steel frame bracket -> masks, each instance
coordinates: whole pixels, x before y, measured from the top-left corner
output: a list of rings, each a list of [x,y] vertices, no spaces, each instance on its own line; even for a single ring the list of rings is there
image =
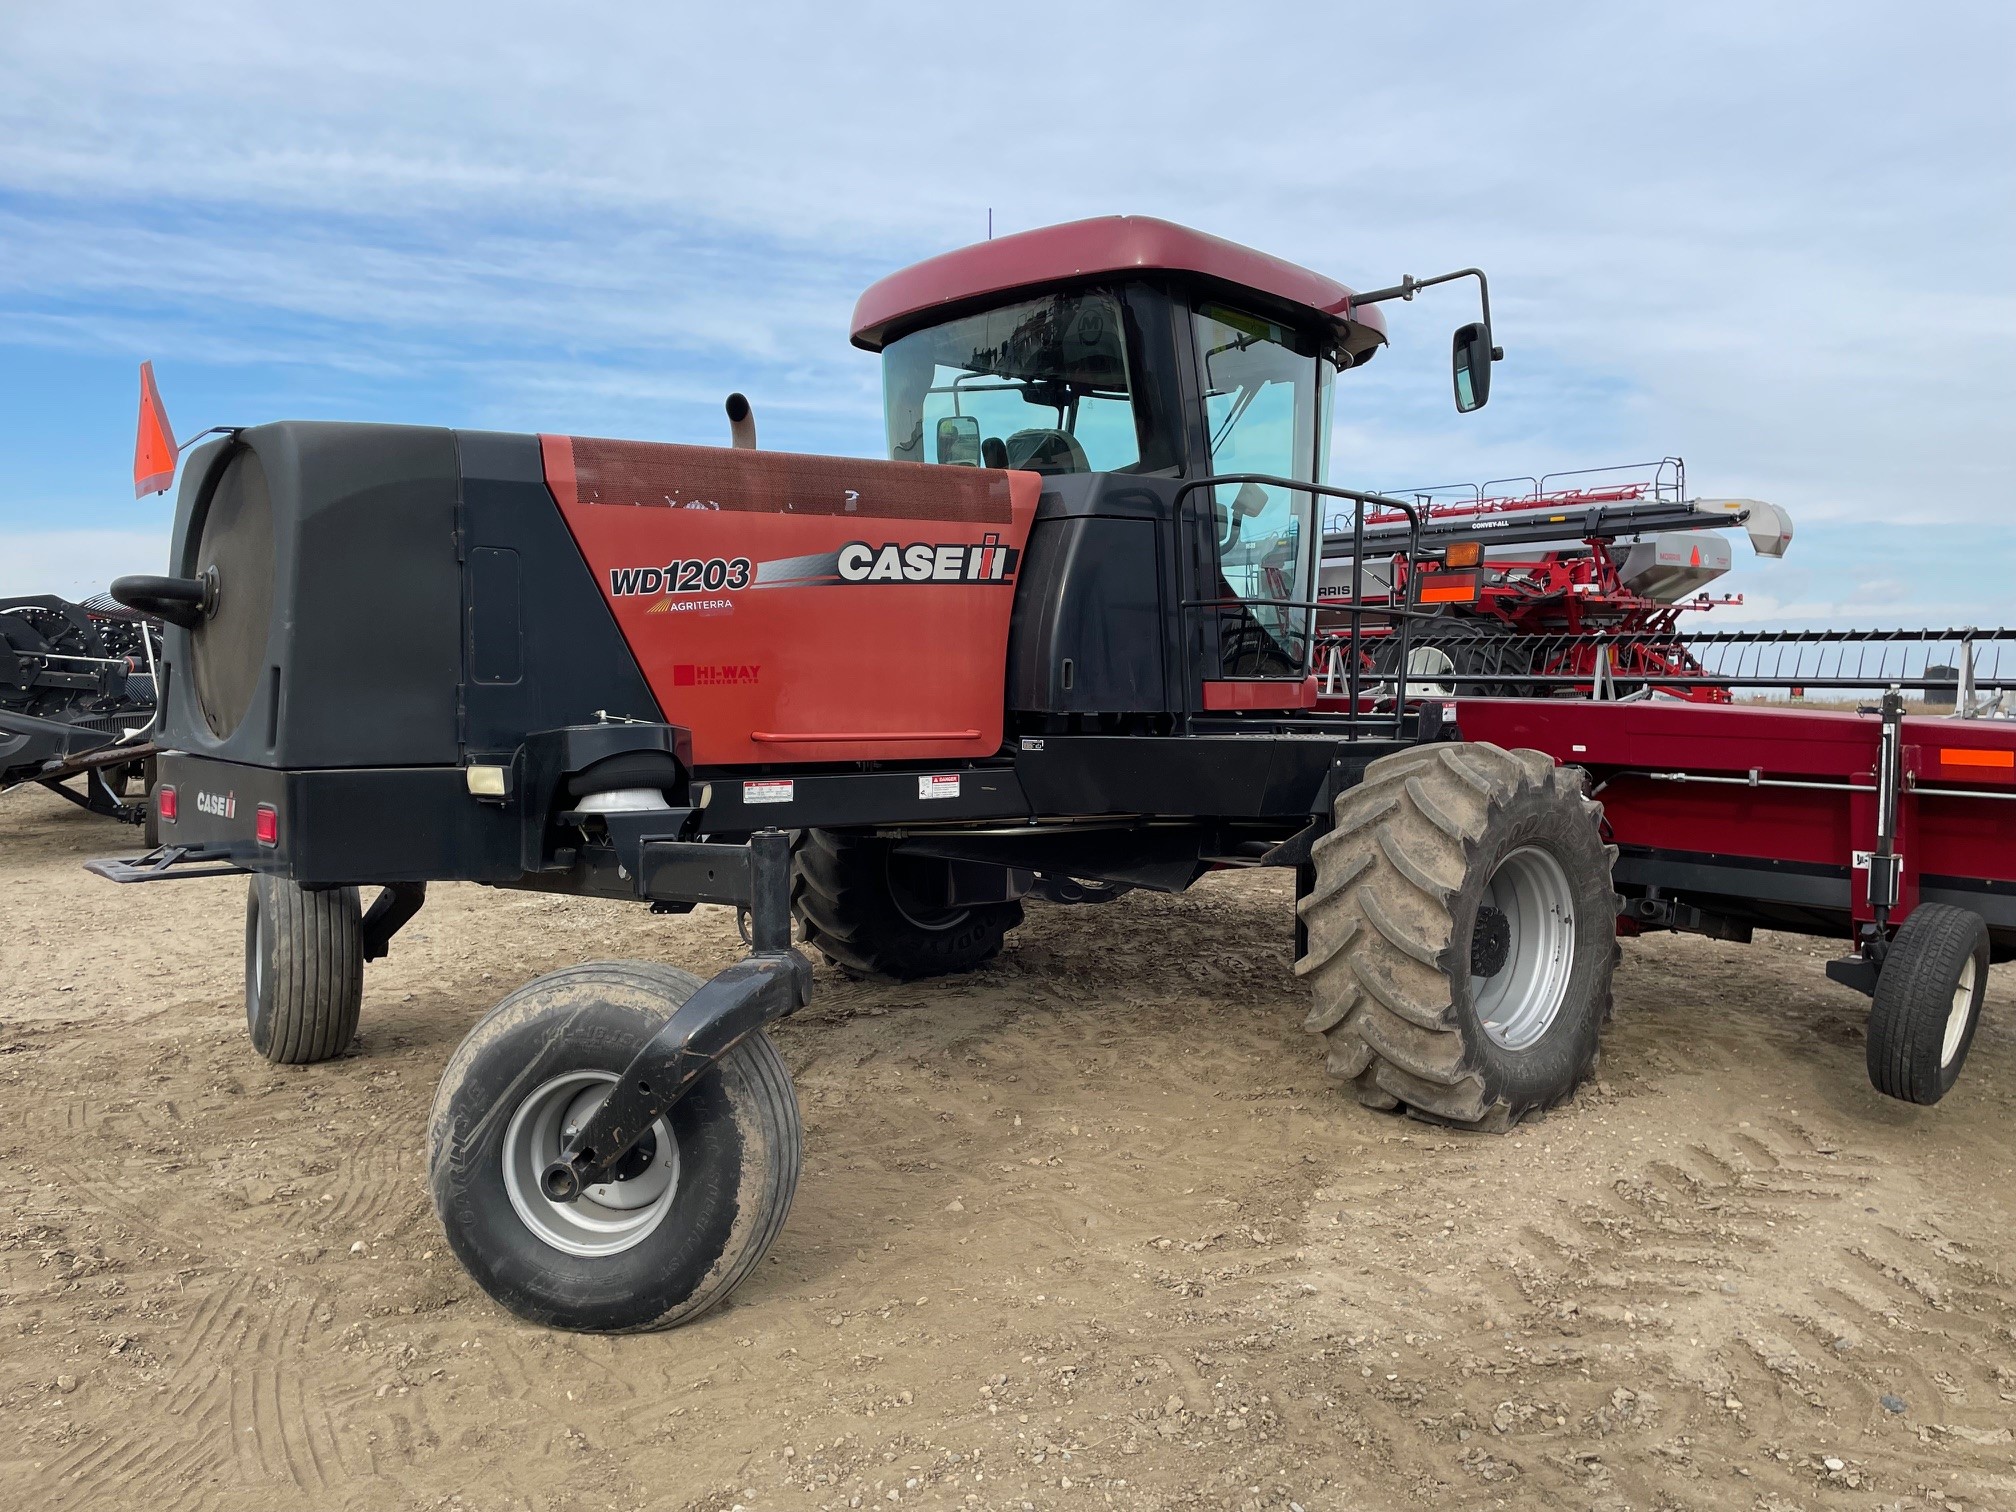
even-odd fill
[[[1829,979],[1873,998],[1882,963],[1863,954],[1827,960],[1824,971]]]
[[[559,1156],[540,1176],[542,1190],[554,1201],[574,1201],[586,1188],[602,1183],[657,1120],[746,1037],[811,1000],[812,966],[791,944],[791,839],[783,831],[767,830],[752,836],[746,846],[654,841],[643,846],[646,895],[668,902],[699,901],[733,904],[748,911],[751,955],[705,982],[635,1054],[597,1111],[563,1146]]]
[[[391,938],[419,912],[425,901],[427,884],[423,882],[386,884],[365,913],[361,922],[363,960],[370,961],[387,957]]]
[[[86,870],[116,883],[133,883],[218,876],[247,873],[250,869],[233,860],[229,846],[185,845],[164,845],[142,856],[129,859],[113,857],[95,858],[83,863]]]
[[[743,1040],[769,1022],[796,1011],[811,999],[811,965],[795,948],[752,955],[708,980],[676,1011],[659,1032],[636,1053],[596,1112],[565,1144],[559,1157],[540,1174],[541,1190],[553,1201],[574,1201],[585,1189],[609,1180],[620,1162],[658,1120]]]

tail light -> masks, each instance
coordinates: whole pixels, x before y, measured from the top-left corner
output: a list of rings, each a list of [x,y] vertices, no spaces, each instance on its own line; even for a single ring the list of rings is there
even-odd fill
[[[177,817],[178,806],[176,788],[171,785],[162,785],[157,787],[155,792],[157,812],[160,819],[165,822],[174,822]]]
[[[262,804],[257,807],[255,817],[255,837],[260,845],[268,847],[277,847],[279,835],[279,824],[277,811],[272,805]]]

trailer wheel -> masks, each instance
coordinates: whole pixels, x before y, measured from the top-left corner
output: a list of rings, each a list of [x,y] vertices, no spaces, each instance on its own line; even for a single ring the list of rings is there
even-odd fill
[[[542,1193],[537,1176],[559,1153],[565,1131],[592,1113],[633,1056],[702,983],[677,968],[636,962],[602,962],[568,968],[537,979],[508,996],[463,1039],[442,1077],[431,1113],[428,1166],[431,1191],[451,1248],[482,1289],[507,1310],[541,1325],[601,1332],[658,1330],[693,1320],[725,1299],[754,1270],[781,1231],[799,1175],[802,1144],[798,1110],[787,1071],[767,1035],[747,1037],[660,1119],[612,1180],[565,1204]]]
[[[802,831],[794,855],[793,904],[808,944],[851,977],[904,981],[968,971],[997,955],[1007,932],[1024,921],[1021,901],[975,904],[948,910],[927,900],[932,861],[897,855],[889,841],[819,830]]]
[[[248,888],[245,933],[246,955],[245,995],[248,1030],[255,1050],[275,1064],[310,1064],[339,1056],[355,1038],[361,1009],[363,958],[359,893],[353,886],[311,892],[284,878],[255,873]]]
[[[1913,910],[1896,932],[1878,976],[1867,1029],[1867,1069],[1872,1084],[1885,1095],[1922,1106],[1937,1103],[1954,1084],[1965,1061],[1980,1018],[1990,962],[1990,938],[1987,924],[1972,911],[1947,905],[1923,904]]]
[[[1313,846],[1314,884],[1297,906],[1307,943],[1295,970],[1309,980],[1316,1001],[1304,1027],[1327,1038],[1329,1069],[1368,1106],[1409,1111],[1448,1124],[1499,1131],[1568,1097],[1595,1066],[1599,1028],[1609,1013],[1616,954],[1610,849],[1600,839],[1601,806],[1584,797],[1580,775],[1540,753],[1473,744],[1427,746],[1382,758],[1368,766],[1362,783],[1336,800],[1334,829]]]

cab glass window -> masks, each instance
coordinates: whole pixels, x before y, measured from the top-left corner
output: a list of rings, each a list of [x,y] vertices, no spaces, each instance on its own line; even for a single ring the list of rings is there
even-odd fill
[[[1206,305],[1194,312],[1193,329],[1202,380],[1212,475],[1256,474],[1302,481],[1320,481],[1319,429],[1326,419],[1329,367],[1315,337],[1229,307]],[[1309,493],[1271,484],[1247,482],[1215,485],[1213,502],[1223,596],[1244,600],[1244,610],[1226,615],[1228,676],[1293,676],[1303,668],[1311,618],[1307,611],[1288,608],[1277,601],[1310,599],[1310,532],[1319,514]]]
[[[890,344],[884,352],[885,407],[890,456],[896,460],[1013,467],[1044,473],[1124,471],[1139,466],[1141,455],[1120,304],[1113,295],[1096,290],[1022,301],[912,333]]]

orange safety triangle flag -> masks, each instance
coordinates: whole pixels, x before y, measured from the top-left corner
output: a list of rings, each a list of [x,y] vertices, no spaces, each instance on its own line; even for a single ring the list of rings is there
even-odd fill
[[[151,361],[145,361],[140,367],[140,401],[134,465],[135,498],[167,490],[173,483],[178,453],[167,415],[156,384]]]

